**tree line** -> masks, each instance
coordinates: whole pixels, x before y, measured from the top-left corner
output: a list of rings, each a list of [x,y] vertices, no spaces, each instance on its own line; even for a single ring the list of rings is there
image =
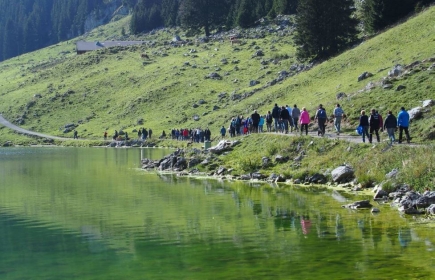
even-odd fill
[[[400,20],[413,12],[435,1],[435,0],[60,0],[0,0],[0,61],[29,52],[84,34],[87,20],[91,14],[96,18],[101,18],[108,5],[126,6],[131,12],[130,33],[137,34],[150,31],[156,28],[181,26],[192,33],[201,31],[206,37],[216,30],[228,30],[235,27],[247,28],[255,25],[258,20],[265,17],[274,18],[279,14],[296,15],[296,29],[295,41],[298,57],[305,59],[323,59],[334,55],[351,45],[362,34],[371,35]]]
[[[85,23],[88,16],[93,13],[97,19],[108,4],[114,4],[110,1],[104,0],[12,0],[0,0],[0,60],[4,60],[25,53],[33,51],[82,34],[85,32]],[[122,1],[118,0],[120,5]]]
[[[152,30],[161,27],[181,26],[191,31],[203,31],[205,36],[209,36],[212,30],[230,29],[238,26],[244,28],[254,26],[259,19],[265,17],[273,18],[278,14],[296,15],[296,30],[295,43],[297,47],[297,56],[302,59],[324,59],[332,56],[342,51],[357,41],[359,34],[371,35],[400,20],[415,11],[420,9],[435,0],[295,0],[167,0],[127,0],[132,8],[132,17],[130,25],[131,32],[135,34]]]

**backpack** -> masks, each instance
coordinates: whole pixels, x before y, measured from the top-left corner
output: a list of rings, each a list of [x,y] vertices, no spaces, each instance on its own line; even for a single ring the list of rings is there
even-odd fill
[[[317,113],[317,118],[327,119],[325,118],[327,118],[326,111],[322,109],[319,109]]]

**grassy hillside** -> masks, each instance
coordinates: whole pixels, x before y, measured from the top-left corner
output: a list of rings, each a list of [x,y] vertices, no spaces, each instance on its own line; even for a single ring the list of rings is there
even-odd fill
[[[77,56],[75,52],[75,40],[62,43],[0,63],[0,112],[11,121],[21,120],[24,128],[58,136],[72,136],[63,132],[64,125],[70,123],[80,124],[77,129],[81,137],[99,139],[106,128],[111,134],[115,130],[123,129],[129,132],[138,127],[152,128],[156,134],[174,127],[210,127],[216,135],[221,125],[227,125],[230,118],[237,114],[249,114],[257,108],[262,114],[271,109],[274,103],[305,106],[313,113],[318,103],[323,103],[330,112],[336,101],[335,97],[338,92],[345,92],[349,97],[339,102],[350,117],[344,127],[352,133],[360,110],[375,107],[383,114],[388,110],[398,111],[401,106],[409,108],[419,106],[424,99],[435,99],[435,70],[426,70],[433,62],[428,61],[421,64],[409,74],[393,80],[394,89],[386,90],[379,86],[369,91],[361,91],[370,82],[380,82],[395,64],[405,65],[435,56],[433,48],[435,34],[430,23],[435,16],[435,8],[431,8],[406,22],[367,41],[337,57],[316,66],[312,69],[287,78],[272,86],[266,85],[278,77],[281,71],[291,72],[290,67],[298,62],[294,59],[295,49],[292,43],[292,26],[280,31],[270,32],[266,27],[242,31],[243,37],[240,44],[231,45],[227,38],[202,43],[193,38],[186,38],[182,30],[163,30],[138,38],[121,35],[121,28],[128,25],[128,17],[99,28],[77,40],[99,41],[119,39],[139,39],[148,41],[148,45],[117,49],[108,49]],[[412,123],[411,135],[418,141],[428,141],[435,132],[432,122],[434,113],[428,108],[422,119]],[[7,129],[0,128],[0,139],[22,142],[24,138],[16,135]],[[175,34],[192,41],[188,45],[173,47],[168,43]],[[358,76],[365,71],[373,73],[373,77],[357,83]],[[214,71],[221,76],[220,80],[204,78]],[[150,60],[143,60],[139,55],[145,52],[150,55]],[[404,85],[406,89],[399,91],[393,90],[399,85]],[[265,56],[254,56],[258,50],[262,50]],[[260,82],[255,86],[250,86],[251,79]],[[199,115],[200,121],[193,121],[193,115]],[[144,120],[144,125],[138,125],[139,118]]]

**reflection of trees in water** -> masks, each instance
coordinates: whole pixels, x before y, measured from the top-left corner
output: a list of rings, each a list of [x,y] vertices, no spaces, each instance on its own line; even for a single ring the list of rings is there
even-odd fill
[[[398,234],[398,239],[401,247],[406,248],[412,240],[411,234],[411,230],[408,228],[400,228]]]
[[[336,214],[335,227],[335,231],[337,239],[337,240],[341,240],[344,236],[345,232],[345,229],[340,215],[338,214]]]

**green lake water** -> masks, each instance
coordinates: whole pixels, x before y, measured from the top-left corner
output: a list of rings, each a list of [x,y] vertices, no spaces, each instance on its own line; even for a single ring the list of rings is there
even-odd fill
[[[426,224],[412,217],[404,217],[387,205],[376,205],[382,212],[376,216],[367,211],[353,211],[341,208],[341,204],[350,203],[355,197],[346,198],[331,191],[312,188],[236,183],[213,180],[202,180],[143,172],[140,168],[140,157],[158,159],[171,151],[155,149],[16,148],[0,148],[0,279],[324,279],[435,279],[435,234],[431,224]]]

